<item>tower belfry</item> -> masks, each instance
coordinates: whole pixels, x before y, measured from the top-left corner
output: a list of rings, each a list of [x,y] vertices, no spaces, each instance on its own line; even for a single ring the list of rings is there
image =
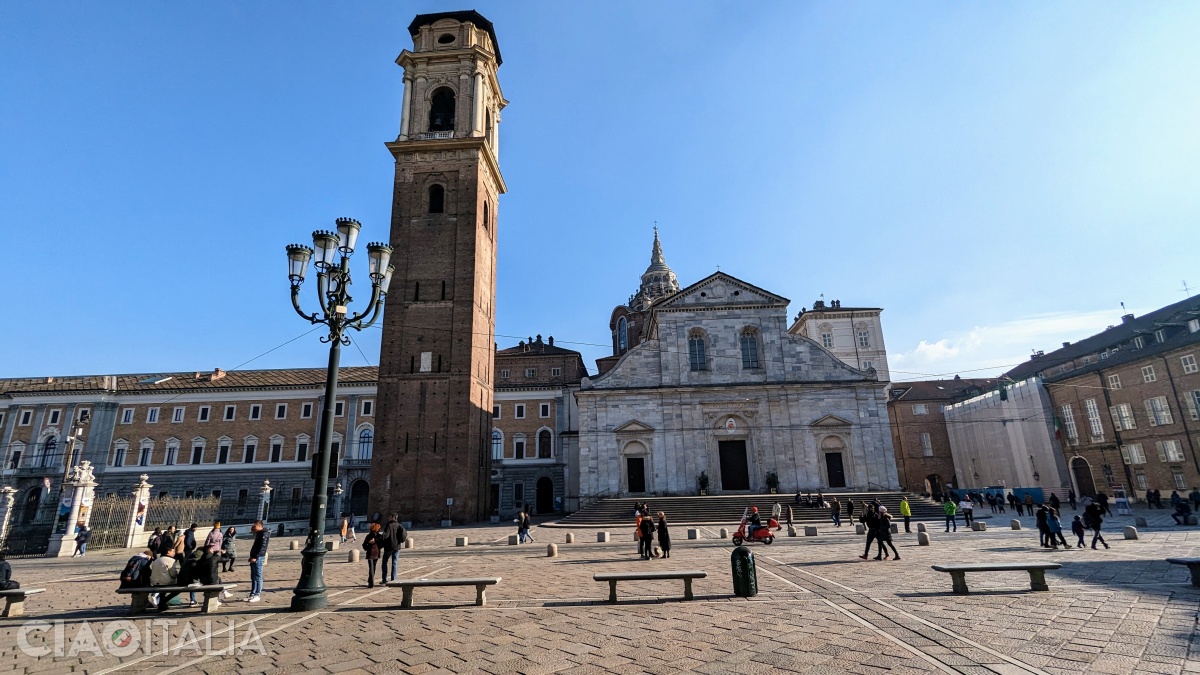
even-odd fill
[[[414,49],[402,51],[396,62],[405,70],[400,132],[395,141],[386,144],[396,161],[390,239],[395,270],[385,309],[379,371],[376,444],[371,470],[371,508],[385,514],[394,511],[417,522],[432,522],[447,518],[470,521],[486,518],[493,384],[494,317],[498,196],[506,191],[498,163],[500,111],[506,106],[496,75],[501,59],[492,23],[473,10],[418,15],[409,27]]]

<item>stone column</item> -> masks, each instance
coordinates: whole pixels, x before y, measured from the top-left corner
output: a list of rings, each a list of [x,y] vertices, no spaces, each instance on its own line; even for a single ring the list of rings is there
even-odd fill
[[[71,495],[71,506],[66,525],[66,530],[60,535],[52,535],[48,546],[47,557],[68,557],[72,555],[75,549],[76,526],[80,520],[80,514],[82,507],[91,503],[94,493],[96,482],[93,475],[91,462],[85,460],[71,470],[69,477],[64,483],[64,490],[69,490]]]
[[[0,547],[2,547],[6,539],[12,514],[12,508],[17,490],[8,486],[0,487]]]
[[[133,499],[127,530],[125,548],[142,546],[139,535],[145,532],[145,527],[149,495],[152,485],[148,483],[148,474],[141,474],[139,478],[139,483],[134,486],[132,493]]]
[[[472,132],[472,136],[479,136],[483,135],[484,115],[484,96],[483,73],[477,70],[474,77],[473,109]]]
[[[473,117],[473,110],[466,110],[466,92],[470,84],[470,75],[464,72],[459,74],[459,79],[458,94],[455,100],[456,111],[455,112],[455,125],[456,129],[453,133],[454,137],[473,136],[473,130],[460,135],[457,129],[461,128],[462,121],[466,114],[471,114]]]
[[[260,500],[258,508],[258,518],[263,520],[265,526],[267,521],[268,507],[271,500],[271,489],[269,480],[264,480],[260,493]]]
[[[403,141],[408,140],[409,130],[411,124],[412,110],[411,110],[413,79],[406,74],[403,83],[404,89],[402,106],[400,131],[398,140]]]

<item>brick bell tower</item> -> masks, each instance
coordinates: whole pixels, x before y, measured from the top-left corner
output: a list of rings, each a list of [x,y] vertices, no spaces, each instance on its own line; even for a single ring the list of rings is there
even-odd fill
[[[414,50],[402,52],[396,61],[405,71],[400,135],[387,146],[396,160],[390,241],[395,269],[385,308],[378,383],[377,442],[371,469],[371,512],[397,512],[402,519],[427,524],[443,520],[476,521],[486,518],[493,390],[494,319],[498,195],[507,191],[498,166],[498,125],[505,102],[496,75],[501,58],[492,23],[473,10],[418,15],[409,27]]]

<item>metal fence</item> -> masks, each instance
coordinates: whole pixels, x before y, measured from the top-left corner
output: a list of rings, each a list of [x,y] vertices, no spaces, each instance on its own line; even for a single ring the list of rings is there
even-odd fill
[[[221,504],[220,498],[213,496],[185,498],[165,496],[151,499],[147,506],[145,518],[144,529],[150,531],[156,528],[166,529],[171,524],[180,529],[187,528],[191,523],[210,524],[217,519]]]
[[[133,497],[118,495],[111,495],[95,499],[86,514],[81,515],[81,520],[85,521],[91,530],[91,536],[88,546],[91,551],[124,547],[128,530]]]
[[[38,502],[14,504],[7,536],[0,545],[8,558],[23,558],[44,556],[48,549],[49,541],[54,531],[58,508],[58,502],[39,503]]]

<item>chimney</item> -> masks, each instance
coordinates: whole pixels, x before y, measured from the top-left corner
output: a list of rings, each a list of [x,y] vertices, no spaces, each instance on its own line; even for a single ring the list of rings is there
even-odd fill
[[[1068,341],[1064,341],[1062,344],[1062,347],[1065,348],[1069,347],[1072,344]]]
[[[198,371],[197,371],[195,372],[194,373],[194,379],[198,380],[201,379],[202,373]]]
[[[50,384],[54,383],[55,379],[53,376],[50,376],[46,378],[46,384]]]
[[[814,310],[818,310],[823,309],[825,305],[823,300],[815,300],[813,306]]]
[[[102,381],[102,387],[107,391],[117,391],[117,376],[103,376]]]
[[[554,345],[554,340],[553,336],[549,336],[548,341],[549,346],[553,347]]]
[[[219,368],[215,368],[212,374],[210,375],[209,380],[213,381],[221,379],[226,376],[226,372]]]
[[[1135,317],[1133,314],[1126,314],[1121,317],[1123,324],[1132,322]]]
[[[541,344],[542,342],[542,338],[541,334],[536,335],[536,339],[537,343]]]

